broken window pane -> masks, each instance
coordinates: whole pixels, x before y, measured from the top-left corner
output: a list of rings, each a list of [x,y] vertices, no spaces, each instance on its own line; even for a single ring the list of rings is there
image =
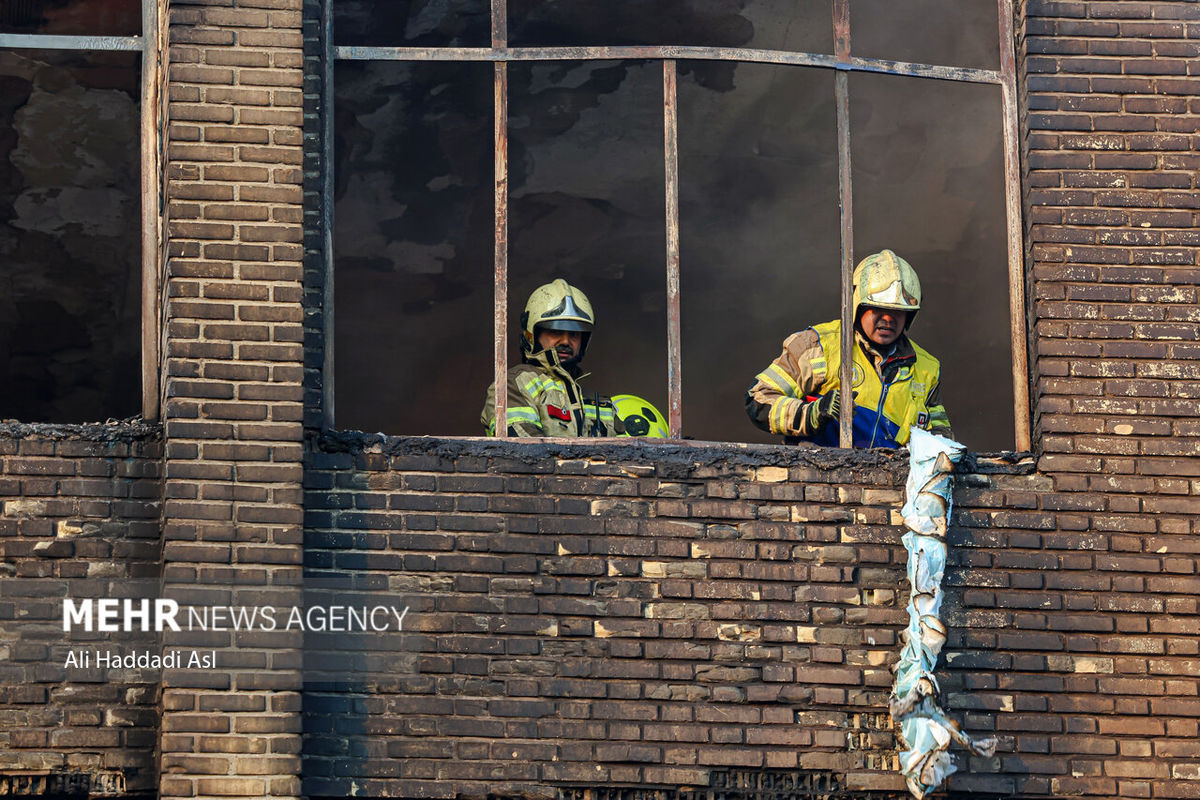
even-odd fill
[[[485,47],[491,44],[491,14],[489,0],[334,0],[334,41],[340,46]]]
[[[780,354],[782,341],[793,332],[840,316],[840,267],[837,142],[832,73],[822,70],[764,65],[699,62],[679,81],[679,137],[683,426],[688,437],[705,440],[778,442],[780,438],[756,429],[744,413],[744,396],[755,375]]]
[[[899,3],[894,0],[852,0],[851,5],[852,56],[979,69],[999,69],[999,40],[997,3],[993,0],[909,0]]]
[[[77,422],[129,417],[140,408],[140,301],[139,56],[132,53],[80,53],[0,50],[0,387],[0,417],[32,421]]]
[[[339,62],[336,72],[335,168],[335,343],[337,423],[339,427],[402,434],[479,435],[483,393],[493,375],[493,262],[492,65],[473,63]]]
[[[582,366],[590,375],[581,386],[590,395],[634,394],[650,401],[666,414],[665,174],[664,170],[662,66],[656,61],[515,63],[510,65],[509,146],[510,194],[509,317],[510,363],[519,363],[520,316],[532,289],[559,276],[583,290],[592,304],[597,323]]]
[[[141,0],[4,0],[0,5],[0,33],[42,34],[96,36],[126,36],[139,34],[141,27]]]
[[[509,0],[509,43],[513,46],[674,45],[774,49],[801,52],[830,53],[833,45],[831,0],[629,0],[572,0],[568,2],[546,2],[542,0]]]
[[[851,127],[856,259],[888,247],[909,261],[920,275],[923,292],[922,308],[911,331],[913,339],[941,360],[942,394],[956,438],[973,450],[990,451],[1013,448],[1014,417],[1011,345],[1000,87],[873,74],[855,74],[850,77]]]

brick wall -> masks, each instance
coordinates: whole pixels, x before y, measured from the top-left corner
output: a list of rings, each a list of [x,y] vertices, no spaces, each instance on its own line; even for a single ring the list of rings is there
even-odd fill
[[[62,632],[62,599],[130,596],[129,586],[156,587],[158,575],[159,465],[162,451],[158,430],[150,426],[42,426],[6,424],[0,426],[0,655],[0,774],[6,793],[19,793],[19,775],[32,774],[29,785],[141,794],[156,790],[157,673],[150,671],[64,668],[69,651],[91,649],[102,636]],[[125,646],[137,644],[137,636],[124,638]]]
[[[344,796],[355,786],[369,796],[552,795],[558,786],[707,786],[718,773],[783,771],[830,776],[829,784],[852,790],[903,789],[894,771],[886,704],[897,631],[906,619],[899,591],[906,556],[890,523],[898,504],[897,458],[883,455],[845,460],[754,446],[735,453],[715,450],[582,445],[485,447],[469,443],[435,446],[396,440],[318,454],[308,475],[306,565],[311,575],[333,572],[384,580],[411,611],[392,659],[378,661],[307,649],[306,683],[325,689],[306,694],[305,792],[313,796]]]
[[[1111,511],[1174,515],[1187,511],[1188,479],[1199,475],[1200,429],[1196,421],[1200,392],[1197,293],[1196,173],[1200,163],[1196,150],[1200,6],[1187,2],[1030,2],[1027,13],[1028,195],[1032,268],[1035,287],[1040,442],[1048,471],[1076,474],[1098,491],[1163,494],[1157,498],[1113,501]],[[1130,532],[1155,531],[1155,521],[1146,518]],[[1177,519],[1169,523],[1171,532],[1189,532]]]
[[[306,562],[311,575],[331,571],[384,582],[412,608],[405,638],[382,660],[307,650],[305,790],[311,796],[341,796],[354,783],[373,796],[545,793],[561,787],[632,785],[670,790],[728,780],[730,775],[767,784],[780,773],[853,796],[900,791],[886,702],[908,591],[896,517],[905,465],[898,456],[814,454],[758,446],[731,449],[508,445],[326,437],[308,472]],[[970,732],[1000,736],[995,759],[966,758],[949,787],[972,796],[1188,796],[1197,755],[1195,550],[1185,536],[1132,538],[1095,529],[1106,516],[1093,496],[1056,489],[1056,477],[1035,472],[1031,462],[976,461],[957,477],[946,616],[951,632],[940,673],[947,708]]]
[[[1034,295],[1039,465],[1053,491],[1026,498],[1053,513],[1035,540],[1045,549],[1060,547],[1058,574],[1040,574],[1037,589],[1072,592],[1044,599],[1057,610],[1046,618],[1045,641],[1092,644],[1096,655],[1067,661],[1050,651],[1033,663],[1045,669],[1044,685],[1080,695],[1047,702],[1065,716],[1039,731],[1037,719],[1024,718],[1025,735],[1047,740],[1046,763],[1071,763],[1071,773],[1052,780],[1051,790],[1100,796],[1189,797],[1200,793],[1197,744],[1198,562],[1200,523],[1200,400],[1200,317],[1197,313],[1196,148],[1200,6],[1186,2],[1096,2],[1031,2],[1026,5],[1027,213]]]
[[[164,593],[185,605],[287,606],[299,603],[302,379],[302,49],[300,0],[178,0],[172,4],[170,26],[168,328],[166,332],[164,424],[168,441],[165,453],[163,551]],[[299,744],[299,633],[171,634],[164,643],[218,648],[217,670],[178,670],[164,675],[161,731],[162,797],[297,796]]]

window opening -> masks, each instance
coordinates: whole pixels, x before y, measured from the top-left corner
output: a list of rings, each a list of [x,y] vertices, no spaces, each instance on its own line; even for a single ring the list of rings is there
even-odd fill
[[[508,362],[519,363],[520,351],[516,344],[526,300],[534,289],[558,276],[586,292],[597,320],[581,367],[588,377],[579,384],[586,395],[634,394],[650,400],[665,411],[667,396],[662,380],[646,380],[646,376],[663,376],[667,368],[666,289],[663,274],[665,187],[662,123],[662,66],[656,61],[538,61],[508,65],[509,289]]]
[[[959,0],[908,0],[900,4],[891,0],[854,0],[850,4],[850,23],[853,30],[853,50],[856,55],[868,58],[989,70],[995,70],[1000,65],[997,3]]]
[[[718,48],[742,48],[831,54],[834,43],[830,24],[832,0],[810,0],[800,3],[771,0],[713,0],[701,3],[676,0],[573,0],[569,2],[546,2],[542,0],[508,0],[509,46],[516,47],[673,45]]]
[[[142,10],[140,0],[7,0],[0,8],[0,33],[118,37],[134,37],[140,34],[142,22]]]
[[[0,258],[6,264],[0,279],[0,381],[8,388],[0,402],[0,417],[30,421],[81,422],[133,416],[156,417],[158,409],[157,353],[160,172],[158,168],[159,18],[156,0],[19,0],[0,7]]]
[[[333,4],[333,22],[337,46],[486,47],[490,44],[491,10],[486,0],[371,0],[336,0]]]
[[[851,16],[849,0],[833,0],[828,6],[818,3],[806,5],[802,14],[820,16],[814,9],[823,9],[829,13],[819,25],[806,22],[796,27],[802,31],[794,41],[833,42],[832,49],[813,45],[811,51],[789,51],[787,43],[779,44],[772,40],[770,26],[764,26],[760,37],[757,30],[740,43],[692,38],[686,31],[687,25],[673,23],[665,29],[662,20],[641,20],[623,11],[622,3],[602,5],[612,12],[603,20],[593,19],[595,11],[589,3],[567,4],[544,4],[521,0],[491,0],[491,47],[464,45],[462,39],[450,40],[451,46],[409,46],[403,36],[385,45],[336,45],[326,67],[332,73],[335,63],[383,61],[417,62],[428,61],[491,62],[493,75],[493,177],[494,181],[493,266],[494,376],[503,376],[509,362],[509,345],[513,335],[513,320],[518,318],[525,299],[524,274],[535,269],[543,281],[558,276],[561,267],[554,263],[524,263],[526,252],[520,251],[520,264],[513,269],[514,281],[510,287],[510,261],[517,266],[517,240],[523,233],[519,193],[525,190],[515,183],[521,165],[514,154],[521,152],[520,130],[513,123],[523,117],[510,112],[510,105],[515,103],[514,76],[518,70],[529,70],[528,61],[543,67],[546,63],[559,64],[545,74],[572,70],[562,62],[580,61],[605,62],[636,59],[658,64],[662,75],[661,107],[662,163],[664,198],[662,227],[665,241],[662,276],[665,280],[666,356],[667,410],[672,420],[672,436],[712,436],[719,432],[712,422],[720,413],[734,418],[741,410],[736,406],[729,409],[701,411],[702,403],[697,405],[697,427],[683,429],[682,372],[687,363],[703,363],[709,356],[700,344],[697,356],[681,356],[682,304],[690,291],[697,291],[697,298],[687,300],[689,307],[704,308],[705,289],[700,283],[703,261],[697,257],[695,265],[691,264],[688,247],[701,247],[700,241],[687,241],[697,235],[690,227],[693,223],[680,216],[695,208],[692,180],[703,186],[704,176],[692,176],[688,161],[696,154],[690,151],[694,111],[680,104],[680,81],[685,101],[694,90],[693,83],[724,79],[731,82],[738,73],[748,81],[753,72],[748,65],[780,65],[774,68],[782,72],[808,72],[797,68],[816,67],[832,85],[832,104],[827,93],[816,104],[827,116],[832,105],[836,136],[827,129],[821,155],[810,162],[809,185],[816,179],[822,180],[822,193],[830,195],[830,164],[836,163],[840,213],[836,222],[840,233],[840,291],[843,317],[849,317],[850,279],[856,248],[887,232],[876,232],[875,223],[859,222],[867,227],[856,235],[854,219],[854,193],[864,189],[851,185],[864,179],[865,173],[852,167],[856,126],[852,121],[849,75],[860,73],[884,73],[888,75],[931,79],[932,92],[956,83],[983,84],[1000,87],[999,100],[1003,163],[1004,248],[1007,252],[1010,337],[1012,356],[1012,396],[1015,409],[1015,436],[1006,440],[1009,445],[1015,437],[1017,449],[1029,448],[1028,381],[1025,350],[1023,280],[1020,231],[1019,180],[1016,143],[1015,66],[1012,50],[1012,0],[998,0],[989,11],[987,2],[972,2],[970,12],[955,12],[964,25],[978,26],[980,20],[991,19],[994,40],[1001,45],[990,52],[999,54],[1000,69],[902,60],[898,57],[920,57],[958,59],[955,49],[945,52],[923,50],[927,43],[917,42],[916,49],[889,49],[881,44],[880,52],[896,60],[861,57],[858,48],[851,49]],[[750,2],[727,9],[719,2],[696,4],[710,14],[733,13],[749,16],[775,4]],[[789,310],[777,312],[795,321],[770,334],[779,341],[796,327],[833,317],[834,305],[825,313],[810,318]],[[813,280],[815,286],[839,285],[835,260],[826,267],[830,274]],[[703,320],[703,309],[697,313],[697,326],[720,328],[727,325],[722,319]],[[341,41],[332,30],[335,14],[327,7],[327,41]],[[848,444],[849,405],[843,409],[843,445]],[[812,250],[823,252],[822,259],[831,257],[830,237]],[[326,424],[333,425],[332,394],[327,394]],[[754,372],[761,368],[746,362],[743,382],[748,383]],[[578,79],[586,82],[591,71],[576,68]],[[335,5],[366,2],[362,0],[329,0]],[[333,273],[333,249],[326,253],[330,269]],[[507,405],[503,391],[497,401],[501,410]],[[696,10],[688,4],[679,12],[684,16]],[[746,440],[752,438],[748,432],[731,438]],[[333,375],[327,370],[326,387],[331,386]],[[332,92],[335,82],[327,79],[326,90]],[[473,405],[475,394],[471,394],[466,405]],[[945,281],[941,278],[934,278],[933,286]],[[727,265],[727,269],[736,270],[738,263]],[[837,153],[834,162],[830,162],[830,152]],[[567,108],[576,100],[564,99]],[[824,219],[829,220],[830,212],[825,210]],[[868,30],[866,42],[873,43]],[[861,209],[871,206],[869,198]],[[844,324],[847,337],[851,326]],[[861,105],[854,103],[855,115]],[[769,11],[763,19],[772,18]],[[917,262],[918,272],[924,268]],[[997,95],[993,88],[989,96]],[[848,362],[842,366],[848,372]],[[734,35],[723,31],[722,36]]]
[[[941,394],[956,436],[978,450],[993,451],[1011,448],[1014,406],[1010,372],[1012,349],[1007,302],[1008,280],[1005,254],[1003,146],[1000,90],[995,85],[914,81],[887,75],[858,73],[850,76],[855,253],[866,254],[890,247],[908,259],[920,274],[925,299],[911,337],[943,362]]]
[[[357,312],[334,317],[339,419],[356,429],[404,434],[478,435],[482,396],[469,388],[490,383],[493,298],[492,68],[480,63],[349,62],[337,70],[336,170],[334,247],[338,255],[335,292],[341,303]]]
[[[753,441],[777,444],[780,438],[747,424],[742,401],[751,377],[778,355],[783,338],[798,327],[837,318],[840,300],[838,236],[838,171],[833,85],[827,70],[763,64],[691,61],[688,74],[679,63],[680,236],[684,286],[681,294],[683,403],[688,435],[707,441]]]

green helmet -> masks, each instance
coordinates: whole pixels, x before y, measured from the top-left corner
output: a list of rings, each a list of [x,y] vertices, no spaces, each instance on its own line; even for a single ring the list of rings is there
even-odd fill
[[[650,403],[644,399],[633,395],[623,394],[611,397],[617,416],[622,422],[626,432],[623,436],[669,438],[669,432],[665,417]]]
[[[521,337],[522,354],[527,355],[537,352],[536,332],[539,327],[551,330],[583,332],[578,360],[583,359],[594,323],[594,316],[590,302],[583,292],[560,278],[536,288],[531,294],[521,317],[522,332]]]
[[[918,276],[909,263],[892,251],[886,249],[868,256],[860,261],[853,274],[853,302],[856,322],[865,306],[908,311],[905,329],[911,324],[921,306],[921,288]]]

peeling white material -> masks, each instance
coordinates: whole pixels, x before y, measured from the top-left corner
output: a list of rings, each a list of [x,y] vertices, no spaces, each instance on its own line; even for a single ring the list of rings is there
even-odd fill
[[[948,749],[953,740],[978,755],[993,756],[997,742],[994,737],[974,740],[962,733],[937,703],[938,685],[933,671],[948,633],[939,616],[947,551],[944,539],[951,508],[951,475],[965,449],[960,443],[914,428],[910,441],[910,473],[906,485],[906,501],[900,513],[908,530],[901,538],[909,554],[907,570],[912,589],[908,609],[909,624],[902,636],[904,642],[898,663],[894,667],[896,678],[888,705],[894,723],[899,726],[899,765],[911,794],[921,800],[957,770]]]

